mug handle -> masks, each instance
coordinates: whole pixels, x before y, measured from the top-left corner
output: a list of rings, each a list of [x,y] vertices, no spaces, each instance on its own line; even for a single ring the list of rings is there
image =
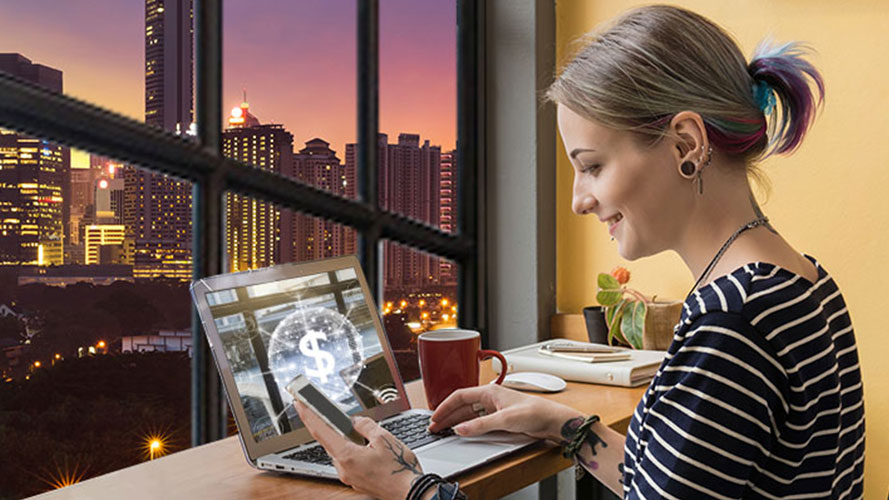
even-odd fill
[[[500,361],[502,369],[497,379],[494,383],[498,385],[501,385],[506,375],[507,369],[507,363],[505,357],[499,352],[495,350],[478,350],[478,360],[481,361],[488,358],[492,357],[496,357]]]

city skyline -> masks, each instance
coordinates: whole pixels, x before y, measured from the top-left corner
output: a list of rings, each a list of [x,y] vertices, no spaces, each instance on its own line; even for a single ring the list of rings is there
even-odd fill
[[[224,13],[223,90],[223,117],[240,104],[245,87],[252,106],[264,123],[280,123],[290,130],[298,144],[316,137],[324,138],[339,155],[345,155],[345,145],[356,140],[355,3],[343,1],[308,1],[296,4],[263,0],[255,2],[227,2]],[[144,2],[91,2],[87,4],[50,3],[46,0],[35,0],[30,2],[0,5],[0,44],[6,52],[18,52],[36,62],[61,69],[65,74],[65,92],[144,122],[144,41]],[[403,131],[428,137],[444,151],[456,148],[456,8],[454,2],[412,2],[405,0],[390,0],[380,3],[380,130],[394,136]],[[75,167],[85,163],[77,153],[71,160]],[[82,37],[84,26],[90,26],[90,37]]]

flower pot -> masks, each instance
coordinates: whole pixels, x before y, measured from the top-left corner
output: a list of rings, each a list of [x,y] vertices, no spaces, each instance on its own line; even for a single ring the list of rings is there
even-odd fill
[[[604,308],[601,306],[591,306],[583,308],[583,314],[585,321],[589,342],[594,343],[607,344],[608,330],[604,314]]]
[[[649,303],[643,332],[643,349],[650,350],[667,350],[672,342],[674,333],[673,329],[680,319],[683,306],[683,301],[674,301],[672,302],[659,302]]]

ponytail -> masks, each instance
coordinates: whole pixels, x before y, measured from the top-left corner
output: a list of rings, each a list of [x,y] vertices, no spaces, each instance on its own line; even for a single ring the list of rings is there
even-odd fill
[[[757,48],[747,69],[754,82],[752,92],[755,105],[763,112],[768,124],[768,144],[761,157],[792,152],[799,147],[803,137],[814,121],[816,107],[822,104],[824,99],[824,84],[821,74],[803,57],[812,50],[798,42],[791,42],[778,46],[764,40]],[[817,103],[815,94],[808,80],[814,82],[817,89]]]

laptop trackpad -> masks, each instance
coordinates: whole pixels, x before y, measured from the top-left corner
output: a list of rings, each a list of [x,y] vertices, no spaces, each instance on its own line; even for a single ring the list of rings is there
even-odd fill
[[[438,471],[442,469],[450,469],[446,464],[463,469],[484,463],[493,458],[504,454],[534,440],[522,435],[497,432],[481,436],[448,440],[437,446],[433,445],[418,451],[417,455],[424,470],[444,475],[449,474],[450,470]]]

